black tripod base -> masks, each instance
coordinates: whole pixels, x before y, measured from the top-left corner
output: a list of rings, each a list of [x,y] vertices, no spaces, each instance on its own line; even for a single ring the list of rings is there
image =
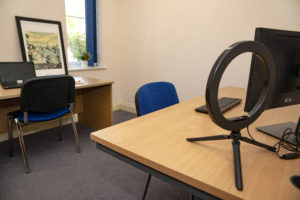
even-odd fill
[[[187,138],[187,141],[191,142],[200,141],[219,140],[228,139],[232,139],[233,154],[234,160],[234,164],[235,178],[236,188],[239,190],[243,190],[242,171],[240,155],[240,142],[239,140],[264,148],[273,152],[277,151],[276,150],[275,148],[265,144],[256,141],[242,136],[241,135],[240,131],[232,131],[230,135],[223,135],[211,136],[203,137],[191,138]]]

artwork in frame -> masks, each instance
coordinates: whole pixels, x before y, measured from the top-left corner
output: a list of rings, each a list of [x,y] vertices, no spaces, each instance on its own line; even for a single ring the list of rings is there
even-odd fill
[[[43,76],[58,75],[67,74],[68,70],[67,69],[65,52],[63,38],[62,33],[61,22],[48,20],[31,18],[16,16],[16,20],[19,37],[23,59],[25,61],[30,62],[34,62],[37,77],[38,76]]]

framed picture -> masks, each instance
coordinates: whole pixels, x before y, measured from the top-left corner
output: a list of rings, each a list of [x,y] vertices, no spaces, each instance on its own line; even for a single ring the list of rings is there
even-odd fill
[[[16,20],[23,60],[29,62],[34,62],[37,77],[38,76],[45,76],[67,74],[68,72],[66,63],[66,59],[61,25],[60,21],[52,21],[48,20],[38,19],[16,16]]]

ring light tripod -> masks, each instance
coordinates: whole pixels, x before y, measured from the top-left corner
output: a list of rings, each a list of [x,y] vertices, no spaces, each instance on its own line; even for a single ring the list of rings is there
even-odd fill
[[[242,175],[242,171],[240,157],[240,140],[269,150],[275,152],[275,148],[270,146],[253,140],[246,137],[241,136],[240,130],[248,126],[258,118],[263,111],[268,102],[274,87],[275,76],[274,63],[272,56],[268,49],[260,43],[252,41],[242,41],[234,44],[225,50],[223,52],[219,57],[211,70],[206,87],[206,104],[209,115],[213,122],[225,129],[231,131],[230,135],[222,135],[203,137],[191,138],[187,138],[188,142],[202,141],[215,140],[232,139],[234,161],[235,179],[237,190],[243,190]],[[218,88],[223,74],[229,63],[237,56],[246,52],[252,52],[259,59],[264,70],[264,87],[257,102],[247,116],[242,116],[226,119],[221,112],[218,105]]]

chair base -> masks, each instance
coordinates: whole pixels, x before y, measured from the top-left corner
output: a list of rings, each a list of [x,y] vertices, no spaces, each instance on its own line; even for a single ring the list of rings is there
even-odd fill
[[[14,118],[19,138],[19,141],[20,145],[23,158],[24,162],[24,167],[25,173],[30,173],[29,163],[28,162],[26,149],[24,141],[23,134],[21,129],[21,125],[18,119],[19,118]]]
[[[62,118],[59,118],[59,125],[57,134],[58,138],[58,141],[62,141]]]
[[[24,141],[23,134],[21,127],[21,122],[10,113],[8,115],[8,129],[9,141],[9,145],[8,149],[9,157],[11,157],[14,155],[13,140],[12,121],[14,121],[16,126],[16,128],[18,135],[20,146],[24,163],[24,167],[25,173],[29,173],[31,172],[28,161],[26,149]],[[69,113],[70,117],[74,134],[76,145],[77,152],[79,153],[81,152],[76,125],[74,120],[73,113]],[[57,134],[58,134],[59,142],[62,138],[62,134],[61,129],[62,122],[60,117],[59,122],[59,130]]]
[[[12,126],[12,122],[13,118],[12,113],[8,113],[7,117],[8,125],[8,140],[9,138],[8,147],[8,151],[9,157],[12,157],[14,154],[13,139]]]
[[[73,113],[70,113],[70,118],[72,122],[72,125],[75,139],[76,143],[77,151],[79,154],[81,151],[81,150],[79,142],[77,130],[74,118]]]

